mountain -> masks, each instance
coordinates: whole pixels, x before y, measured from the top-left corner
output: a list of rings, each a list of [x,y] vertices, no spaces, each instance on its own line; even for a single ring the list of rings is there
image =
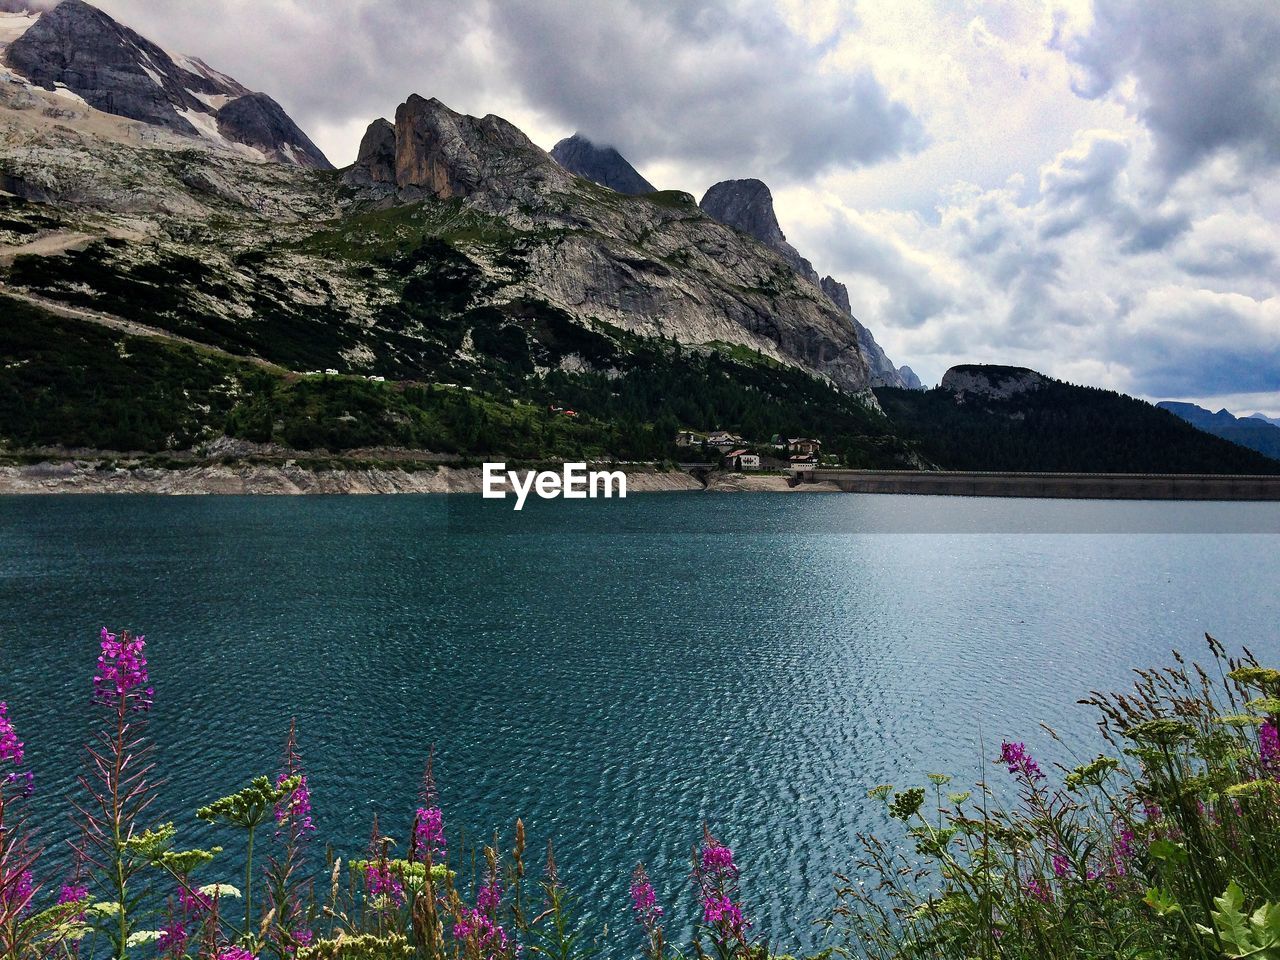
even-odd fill
[[[904,365],[898,368],[899,375],[903,382],[904,387],[908,389],[923,390],[924,386],[920,379],[909,366]]]
[[[7,12],[0,15],[0,55],[9,81],[42,89],[68,101],[226,147],[239,146],[265,159],[317,169],[332,169],[325,156],[268,95],[254,92],[195,58],[174,56],[83,0],[65,0],[45,12]]]
[[[1275,426],[1280,427],[1280,418],[1271,418],[1260,412],[1256,412],[1250,416],[1249,419],[1257,419]]]
[[[570,172],[620,193],[638,195],[655,192],[656,188],[640,175],[630,163],[613,147],[597,145],[580,133],[576,133],[570,137],[560,140],[550,151],[551,157]]]
[[[908,387],[902,373],[887,356],[868,328],[861,324],[852,313],[849,295],[846,286],[830,276],[821,278],[820,288],[844,313],[853,327],[870,369],[873,386]]]
[[[703,214],[689,195],[674,191],[628,196],[572,175],[503,118],[460,115],[435,99],[410,96],[390,118],[369,124],[356,164],[340,174],[267,158],[246,144],[191,135],[179,122],[193,116],[186,67],[173,57],[181,90],[159,83],[132,113],[147,111],[148,122],[98,110],[60,82],[89,86],[65,71],[52,90],[28,80],[0,84],[0,338],[0,448],[75,447],[189,456],[226,440],[263,445],[264,456],[391,448],[449,457],[673,459],[675,431],[727,429],[749,437],[820,434],[839,463],[888,466],[914,464],[868,391],[870,375],[856,336],[840,310],[769,248]],[[168,68],[142,39],[121,33],[109,18],[91,17],[105,43]],[[246,140],[270,130],[272,116],[250,100],[234,127]],[[123,378],[121,390],[86,391],[92,369]],[[4,36],[26,35],[44,19],[21,14],[22,23]],[[94,90],[117,83],[114,72],[97,71]]]
[[[506,120],[492,115],[480,118],[461,115],[437,100],[414,95],[398,108],[394,122],[375,120],[364,137],[359,161],[343,175],[357,205],[397,209],[425,203],[422,219],[441,217],[450,230],[458,218],[484,223],[490,236],[480,239],[462,233],[456,238],[484,284],[502,292],[500,298],[539,298],[584,322],[603,321],[642,335],[672,337],[686,345],[731,344],[822,376],[852,394],[866,390],[871,378],[854,330],[820,291],[800,282],[774,252],[703,214],[686,193],[662,191],[637,197],[618,193],[572,175]],[[428,201],[449,201],[448,213]]]
[[[724,180],[709,187],[698,206],[710,217],[750,235],[778,253],[801,276],[817,286],[820,281],[810,262],[802,256],[786,239],[776,218],[771,191],[766,184],[757,179]]]
[[[1161,401],[1157,406],[1172,413],[1201,430],[1280,461],[1280,426],[1265,420],[1252,417],[1237,418],[1224,408],[1214,413],[1195,404],[1171,401]]]
[[[724,180],[709,188],[699,205],[708,215],[753,237],[778,253],[801,278],[816,286],[840,309],[852,326],[868,365],[873,386],[907,387],[898,369],[888,358],[869,330],[858,321],[853,313],[846,286],[829,276],[820,278],[810,263],[787,240],[777,220],[771,192],[767,185],[758,179]]]
[[[1026,368],[989,365],[961,365],[948,370],[937,388],[926,391],[880,388],[874,392],[901,437],[916,444],[924,457],[948,469],[1049,472],[1280,474],[1280,463],[1199,430],[1165,410],[1115,392],[1067,384]]]

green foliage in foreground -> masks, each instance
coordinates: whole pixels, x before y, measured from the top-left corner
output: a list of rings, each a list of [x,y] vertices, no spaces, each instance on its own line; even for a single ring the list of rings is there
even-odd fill
[[[932,776],[928,789],[872,791],[907,828],[908,843],[863,836],[858,861],[840,880],[840,905],[827,923],[847,956],[889,960],[1075,960],[1181,960],[1185,958],[1280,958],[1280,672],[1226,659],[1221,647],[1210,637],[1215,662],[1208,670],[1179,661],[1172,669],[1139,671],[1136,689],[1125,695],[1094,694],[1087,702],[1100,711],[1102,732],[1118,757],[1101,757],[1050,778],[1020,744],[1005,743],[998,761],[1004,783],[981,784],[973,791],[954,792],[947,776]],[[1009,806],[998,802],[1012,785],[1018,796]]]
[[[1280,462],[1198,430],[1172,414],[1136,399],[1107,390],[1048,380],[1043,387],[1003,400],[969,398],[959,404],[953,392],[939,388],[927,391],[880,388],[874,392],[901,437],[918,443],[923,454],[946,469],[1049,472],[1259,474],[1280,474]]]

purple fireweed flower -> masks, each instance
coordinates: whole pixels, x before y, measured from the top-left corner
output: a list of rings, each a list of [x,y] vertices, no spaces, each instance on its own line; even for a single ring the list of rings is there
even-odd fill
[[[118,636],[108,632],[104,626],[101,631],[101,652],[94,680],[94,703],[115,705],[123,698],[132,711],[146,711],[151,707],[155,690],[150,686],[147,662],[145,655],[145,637],[131,637],[127,632]]]
[[[366,891],[370,897],[387,896],[398,906],[403,905],[405,898],[402,884],[394,875],[386,862],[372,862],[366,867],[365,874]]]
[[[645,879],[632,883],[630,890],[633,911],[642,918],[651,916],[658,917],[663,916],[663,908],[657,904],[655,891],[650,882]]]
[[[663,936],[662,926],[663,908],[657,903],[656,894],[643,864],[638,864],[633,873],[630,891],[633,912],[648,941],[644,953],[646,957],[655,960],[661,957]]]
[[[214,960],[257,960],[256,956],[246,949],[238,946],[228,946],[219,950],[215,956]]]
[[[1263,770],[1274,777],[1280,778],[1280,727],[1274,717],[1268,716],[1259,728],[1259,758]]]
[[[8,717],[7,703],[0,701],[0,763],[11,762],[15,765],[21,765],[24,758],[24,744],[18,738],[14,727]]]
[[[20,873],[10,876],[8,885],[0,893],[0,902],[6,910],[16,914],[21,914],[27,909],[34,895],[31,871],[25,870]]]
[[[1024,884],[1024,888],[1029,895],[1040,902],[1047,904],[1052,902],[1052,892],[1048,884],[1042,882],[1036,878],[1028,878]]]
[[[441,859],[445,856],[447,848],[444,830],[443,813],[439,807],[419,807],[416,813],[414,828],[415,843],[418,857],[424,861],[429,853],[433,861]]]
[[[502,896],[502,891],[499,885],[491,882],[481,887],[477,894],[476,903],[477,909],[489,915],[499,907]]]
[[[284,800],[275,806],[274,814],[278,829],[277,835],[286,831],[292,827],[296,827],[299,837],[315,832],[316,828],[313,821],[308,782],[305,774],[299,774],[300,781],[298,787]],[[276,787],[280,786],[291,777],[288,773],[282,773],[277,778]]]
[[[733,875],[737,873],[731,848],[721,845],[713,840],[701,850],[701,860],[703,869],[711,873],[723,873]]]
[[[740,907],[725,895],[710,894],[703,898],[703,919],[706,924],[719,927],[725,936],[738,936],[751,925],[745,921]]]
[[[59,906],[68,904],[79,903],[88,899],[89,893],[88,887],[75,882],[61,886],[57,902]],[[86,913],[82,911],[74,915],[74,920],[84,920]]]
[[[1038,765],[1027,751],[1023,743],[1003,742],[999,762],[1005,764],[1010,774],[1022,777],[1030,783],[1045,779],[1044,775]]]
[[[186,885],[180,884],[177,893],[179,903],[186,912],[193,914],[198,914],[208,910],[212,907],[212,898],[194,889],[189,889]]]
[[[173,918],[161,930],[156,945],[160,953],[176,956],[182,953],[189,936],[186,926],[181,920]]]
[[[290,935],[295,942],[297,946],[291,946],[288,952],[293,952],[298,947],[310,946],[314,938],[314,932],[308,929],[299,929],[290,931]]]
[[[1067,857],[1061,854],[1055,853],[1052,857],[1052,868],[1055,875],[1059,878],[1065,878],[1070,874],[1071,870],[1070,862]]]
[[[1131,829],[1123,828],[1116,836],[1113,844],[1110,861],[1112,874],[1117,877],[1125,877],[1128,871],[1127,862],[1134,857],[1133,845],[1135,837]]]
[[[473,938],[482,953],[487,951],[490,958],[494,957],[496,953],[505,953],[509,947],[508,937],[502,925],[497,925],[487,916],[478,909],[464,909],[461,916],[454,925],[452,931],[455,939],[462,940]]]
[[[88,898],[89,892],[86,886],[75,883],[62,885],[57,902],[59,906],[69,903],[76,903]]]

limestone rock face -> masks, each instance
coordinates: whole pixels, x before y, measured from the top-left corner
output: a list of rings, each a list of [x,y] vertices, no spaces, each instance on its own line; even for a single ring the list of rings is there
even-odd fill
[[[1041,374],[1028,368],[994,365],[969,364],[952,367],[944,374],[940,386],[956,395],[959,401],[970,397],[999,400],[1005,400],[1023,393],[1039,389],[1049,381]]]
[[[904,365],[898,368],[898,372],[906,389],[919,390],[923,390],[924,386],[918,375],[914,372],[910,366]]]
[[[860,345],[867,360],[871,373],[872,386],[903,387],[907,385],[904,381],[899,370],[887,356],[868,328],[861,324],[852,313],[848,291],[846,285],[827,275],[821,279],[821,289],[848,317],[854,328]]]
[[[656,188],[650,183],[613,147],[598,145],[578,132],[570,137],[559,141],[550,152],[551,157],[570,172],[621,193],[635,195],[655,192]]]
[[[766,184],[757,179],[724,180],[710,187],[699,204],[702,210],[718,221],[740,230],[755,238],[781,255],[798,274],[817,286],[820,282],[817,274],[810,263],[788,242],[777,221],[771,192]]]
[[[452,111],[437,99],[413,95],[397,109],[395,129],[396,141],[395,182],[401,190],[411,188],[440,199],[469,196],[480,191],[516,198],[555,189],[569,189],[573,178],[511,123],[492,114],[480,119]]]
[[[263,93],[252,93],[230,101],[216,113],[218,132],[228,139],[256,148],[275,161],[317,169],[331,169],[331,165],[323,154],[274,99]]]
[[[496,116],[477,118],[456,113],[437,100],[414,95],[397,110],[394,131],[394,181],[383,180],[389,145],[387,130],[376,122],[366,135],[360,159],[343,180],[378,203],[410,203],[432,198],[463,202],[460,216],[481,215],[520,233],[520,279],[505,294],[544,300],[587,322],[599,319],[637,333],[670,335],[687,344],[729,343],[746,345],[776,359],[809,369],[850,392],[865,391],[871,379],[854,329],[813,283],[799,281],[788,262],[759,242],[706,216],[690,197],[672,192],[638,196],[590,189],[510,123]]]
[[[362,138],[354,170],[367,176],[368,182],[380,184],[394,184],[396,179],[396,136],[395,125],[382,117],[370,124]]]
[[[3,49],[4,64],[23,81],[49,91],[67,93],[99,111],[208,141],[224,148],[238,144],[254,149],[264,158],[303,167],[332,169],[325,157],[270,96],[253,92],[196,58],[176,57],[83,0],[65,0],[35,18],[33,24]],[[49,4],[39,4],[32,11],[38,12]]]
[[[820,284],[822,291],[844,312],[852,315],[852,308],[846,285],[829,276],[821,278]]]

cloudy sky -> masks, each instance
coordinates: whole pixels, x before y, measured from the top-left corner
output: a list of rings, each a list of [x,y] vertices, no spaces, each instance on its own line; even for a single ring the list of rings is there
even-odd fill
[[[771,184],[787,237],[820,269],[848,282],[855,310],[897,362],[911,364],[928,384],[956,362],[1006,362],[1153,399],[1175,398],[1280,416],[1280,56],[1280,5],[1273,0],[1017,0],[857,0],[203,0],[197,3],[97,0],[98,5],[171,49],[194,54],[279,99],[337,164],[349,163],[368,120],[389,115],[410,92],[436,96],[465,113],[505,115],[546,148],[575,129],[618,147],[651,182],[697,194],[719,179],[756,176]]]

